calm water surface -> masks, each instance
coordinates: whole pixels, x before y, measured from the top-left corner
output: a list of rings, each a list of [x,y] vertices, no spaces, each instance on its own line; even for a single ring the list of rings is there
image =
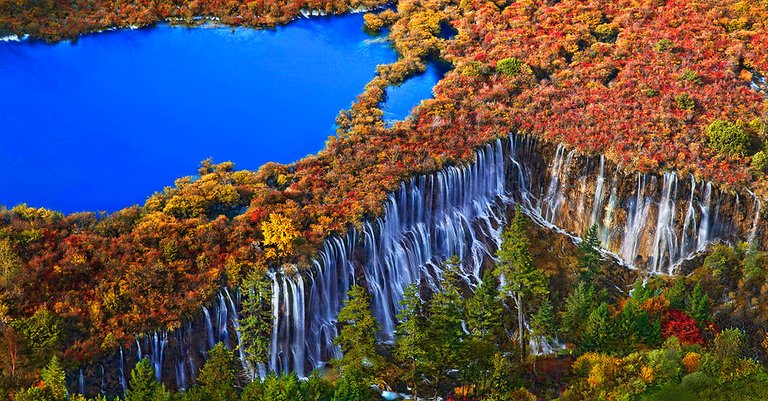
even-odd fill
[[[140,202],[182,176],[195,174],[199,161],[211,157],[216,161],[233,160],[238,168],[256,169],[267,161],[290,162],[322,149],[328,136],[334,134],[334,119],[340,109],[348,107],[374,75],[375,65],[392,62],[397,58],[389,44],[362,32],[362,14],[339,17],[304,19],[272,31],[205,27],[192,29],[159,25],[149,29],[115,31],[84,36],[76,43],[47,44],[34,42],[0,43],[0,205],[24,203],[71,212],[85,210],[115,210]],[[432,69],[389,93],[385,117],[390,120],[403,119],[420,100],[431,96],[431,89],[440,76]]]

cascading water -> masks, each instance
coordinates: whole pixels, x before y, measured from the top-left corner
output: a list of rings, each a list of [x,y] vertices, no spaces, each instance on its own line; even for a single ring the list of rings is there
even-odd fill
[[[699,251],[704,249],[709,241],[710,223],[710,214],[711,208],[710,208],[712,193],[712,186],[711,182],[707,182],[705,188],[704,199],[700,206],[701,219],[699,227],[698,238],[696,248]]]
[[[337,316],[351,284],[357,279],[371,294],[371,309],[382,326],[381,340],[391,341],[396,324],[396,315],[406,286],[415,282],[435,292],[440,289],[443,261],[456,254],[462,261],[462,277],[471,289],[478,283],[482,269],[492,262],[508,214],[518,204],[538,223],[573,236],[597,223],[599,236],[606,250],[629,265],[656,273],[672,273],[679,262],[716,240],[755,239],[758,231],[760,202],[757,198],[749,208],[729,207],[732,196],[715,190],[710,182],[682,181],[672,172],[657,176],[646,174],[626,175],[602,157],[597,164],[560,145],[553,150],[531,138],[513,135],[507,140],[498,140],[477,150],[474,164],[447,167],[433,174],[417,176],[405,181],[385,202],[383,215],[340,237],[329,238],[309,268],[270,271],[273,319],[268,366],[247,367],[237,331],[239,295],[223,289],[195,322],[200,327],[188,327],[172,341],[174,350],[164,353],[169,333],[154,333],[143,338],[160,380],[164,365],[176,370],[176,387],[186,387],[196,375],[195,365],[218,340],[235,349],[247,372],[264,376],[267,370],[305,375],[341,354],[333,340],[338,334]],[[194,352],[180,352],[177,347],[196,347]],[[142,345],[137,341],[137,355],[142,357]],[[751,221],[748,228],[734,222]],[[615,171],[611,179],[606,179],[606,171]],[[173,360],[163,364],[163,356]]]
[[[119,348],[119,353],[118,376],[118,382],[120,386],[121,393],[124,395],[127,390],[127,386],[125,378],[125,368],[124,361],[123,348],[121,345]],[[85,393],[80,393],[83,394]]]
[[[83,372],[82,367],[80,370],[79,368],[78,384],[79,394],[84,394],[85,390],[84,391],[85,385],[85,381]]]
[[[604,167],[605,160],[603,155],[600,155],[599,170],[598,176],[596,182],[596,188],[594,194],[593,205],[591,214],[590,219],[590,225],[599,223],[598,219],[600,214],[603,210],[604,182],[605,184]],[[586,182],[586,177],[584,181]]]
[[[747,191],[753,198],[754,203],[756,212],[754,214],[752,224],[747,241],[751,244],[753,243],[756,237],[759,226],[760,211],[761,207],[761,202],[759,198],[752,192],[747,189]]]
[[[209,347],[212,348],[215,344],[215,340],[211,318],[209,310],[207,306],[203,306],[202,309],[204,313],[205,318],[206,330],[208,341]]]
[[[159,335],[156,330],[150,338],[151,352],[152,354],[151,361],[154,367],[157,380],[162,381],[163,364],[164,358],[163,358],[168,339],[168,335],[167,331],[162,331]]]
[[[653,247],[652,259],[650,261],[651,266],[651,271],[655,273],[662,273],[662,265],[666,259],[669,264],[668,273],[672,273],[675,264],[678,260],[677,249],[677,233],[674,225],[675,217],[675,200],[677,197],[677,176],[673,173],[664,173],[663,178],[662,191],[662,198],[658,206],[656,226]]]

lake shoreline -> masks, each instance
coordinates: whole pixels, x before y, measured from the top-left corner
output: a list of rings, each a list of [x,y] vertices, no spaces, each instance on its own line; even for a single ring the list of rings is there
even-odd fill
[[[260,30],[276,29],[285,26],[302,19],[322,17],[330,17],[381,11],[392,6],[391,2],[377,7],[367,7],[363,6],[355,7],[350,6],[348,10],[344,12],[330,14],[324,11],[315,9],[301,9],[300,14],[295,16],[286,22],[273,25],[234,25],[221,22],[221,17],[199,15],[193,17],[191,21],[180,17],[170,17],[154,21],[146,24],[132,25],[116,25],[101,29],[89,30],[79,33],[73,37],[63,37],[60,39],[52,41],[35,37],[28,33],[12,33],[5,36],[0,36],[0,42],[38,41],[53,44],[64,41],[68,41],[74,43],[86,36],[101,33],[127,29],[134,30],[139,29],[150,28],[159,24],[167,23],[176,26],[188,28],[192,28],[199,27],[208,23],[216,24],[217,27],[242,28]]]

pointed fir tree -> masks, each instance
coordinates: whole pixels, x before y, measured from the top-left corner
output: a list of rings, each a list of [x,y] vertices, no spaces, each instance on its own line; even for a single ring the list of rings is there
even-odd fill
[[[271,305],[272,291],[271,284],[266,274],[259,272],[250,272],[241,285],[243,297],[242,304],[242,311],[238,329],[241,334],[241,345],[244,349],[246,360],[251,366],[251,374],[255,374],[258,364],[266,365],[269,357],[269,344],[273,318]]]
[[[30,387],[18,391],[14,394],[13,401],[48,401],[50,395],[46,391],[39,387]]]
[[[661,293],[655,288],[653,278],[646,280],[638,280],[631,291],[631,298],[638,302],[638,305],[642,303],[646,300],[657,296]]]
[[[384,364],[383,358],[376,351],[376,336],[380,330],[380,325],[371,312],[369,296],[363,287],[355,285],[349,290],[349,298],[339,312],[338,319],[342,326],[339,334],[334,341],[341,349],[343,357],[335,363],[343,375],[347,373],[353,373],[364,379],[372,378]]]
[[[50,396],[52,401],[63,401],[67,399],[68,394],[67,389],[65,372],[61,366],[57,357],[53,356],[50,362],[42,371],[41,375],[43,383],[43,388]]]
[[[556,338],[557,334],[557,324],[555,320],[553,306],[547,297],[541,304],[532,318],[530,326],[532,335],[540,337],[549,340]]]
[[[282,376],[282,397],[278,398],[278,400],[293,401],[304,401],[304,396],[301,382],[295,372]]]
[[[530,245],[525,228],[525,219],[519,206],[509,226],[502,234],[502,243],[497,253],[498,261],[496,275],[502,278],[503,285],[502,289],[505,294],[512,297],[517,314],[518,332],[518,345],[521,351],[521,360],[525,359],[525,340],[524,317],[525,305],[533,298],[546,296],[548,292],[548,281],[544,273],[535,266],[530,251]]]
[[[427,368],[427,344],[429,337],[424,317],[424,306],[418,292],[418,288],[415,284],[411,284],[406,287],[403,299],[400,303],[401,309],[397,316],[399,323],[395,332],[395,346],[393,353],[397,362],[403,365],[403,380],[411,389],[414,399],[418,398],[420,384]]]
[[[212,349],[208,351],[208,358],[205,364],[199,373],[197,380],[204,398],[210,401],[223,401],[234,400],[238,398],[238,394],[236,387],[238,384],[238,363],[232,351],[227,349],[222,343],[217,343]]]
[[[683,277],[677,277],[674,282],[672,286],[667,287],[664,291],[664,296],[669,302],[669,307],[672,309],[683,310],[686,306],[686,299],[685,295],[686,291],[685,281]]]
[[[642,317],[640,316],[646,312],[641,310],[635,301],[630,298],[624,304],[623,308],[616,318],[615,333],[616,343],[614,347],[618,354],[628,354],[635,349],[641,336],[640,329]]]
[[[343,374],[336,384],[334,395],[331,401],[372,401],[376,399],[376,395],[365,379],[355,372],[351,371],[347,371],[347,373]]]
[[[304,394],[304,401],[328,401],[332,399],[334,394],[335,389],[331,383],[323,378],[318,370],[314,370],[307,379]]]
[[[502,318],[504,315],[504,306],[499,296],[497,280],[490,268],[484,272],[482,281],[472,296],[466,301],[467,317],[467,326],[472,336],[487,340],[500,340],[500,336],[504,335],[502,323]]]
[[[689,316],[693,317],[700,326],[701,326],[710,321],[709,302],[709,296],[703,289],[699,282],[695,286],[693,291],[687,301],[687,306],[686,311]]]
[[[583,328],[590,313],[598,304],[596,291],[593,285],[581,282],[573,292],[568,295],[565,302],[565,308],[562,313],[561,320],[561,333],[569,342],[574,342],[580,338]]]
[[[511,399],[510,394],[516,386],[521,372],[518,366],[509,361],[502,353],[497,352],[492,359],[492,371],[483,387],[484,401],[506,401]]]
[[[597,224],[593,224],[586,231],[581,242],[578,246],[579,256],[578,261],[581,274],[581,278],[583,281],[590,282],[599,271],[602,261],[602,256],[600,253],[600,241],[598,237],[598,228]]]
[[[479,384],[490,375],[493,367],[492,363],[493,355],[499,350],[499,346],[507,339],[503,324],[506,310],[499,295],[497,279],[491,270],[489,269],[484,272],[482,281],[471,297],[466,300],[466,324],[469,334],[462,347],[462,383],[476,390],[475,397],[480,388]]]
[[[131,379],[125,397],[125,401],[170,401],[170,395],[167,391],[162,383],[157,382],[155,372],[148,358],[143,358],[134,368],[131,373]]]
[[[585,325],[581,338],[580,347],[583,352],[607,352],[611,351],[611,337],[612,321],[607,303],[603,302],[598,307],[590,313]]]
[[[458,278],[460,262],[456,255],[443,263],[444,269],[442,291],[434,294],[429,304],[429,326],[428,331],[430,339],[429,358],[434,364],[436,377],[435,382],[445,378],[448,371],[459,368],[462,343],[466,337],[462,325],[465,314],[464,303],[458,287]]]

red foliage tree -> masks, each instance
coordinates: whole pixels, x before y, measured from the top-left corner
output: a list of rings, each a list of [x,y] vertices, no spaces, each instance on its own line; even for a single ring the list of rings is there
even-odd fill
[[[704,341],[701,335],[701,332],[695,320],[689,316],[684,312],[677,310],[670,310],[663,316],[662,323],[662,334],[665,339],[673,336],[678,338],[679,341],[684,344],[699,344],[703,345]]]

